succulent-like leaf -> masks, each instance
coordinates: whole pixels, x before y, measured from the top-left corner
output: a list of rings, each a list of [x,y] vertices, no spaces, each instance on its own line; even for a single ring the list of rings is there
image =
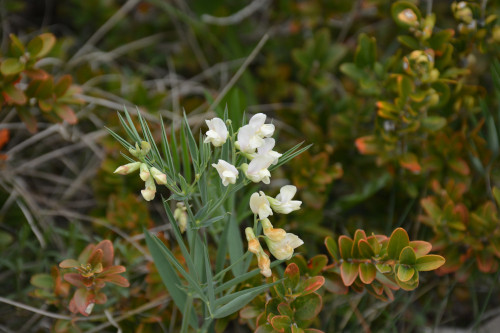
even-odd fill
[[[404,265],[408,265],[413,266],[416,262],[416,255],[412,247],[408,246],[404,248],[403,249],[400,254],[399,259],[400,264]]]
[[[375,279],[377,271],[374,265],[370,263],[361,263],[359,266],[359,276],[361,281],[366,284],[370,284]]]
[[[355,263],[351,263],[344,261],[341,265],[341,276],[343,281],[346,286],[351,286],[356,279],[358,275],[359,264]]]
[[[398,265],[397,268],[397,277],[399,281],[406,282],[410,280],[414,275],[416,272],[414,268],[409,266],[403,265]]]
[[[315,293],[312,293],[305,296],[298,297],[293,301],[291,305],[295,310],[295,314],[294,318],[297,320],[310,320],[317,316],[321,309],[322,305],[322,297]]]
[[[340,260],[340,256],[338,247],[336,243],[332,237],[328,236],[325,239],[325,245],[327,249],[327,250],[334,261],[334,262],[338,262]]]
[[[387,252],[389,259],[398,260],[401,252],[405,247],[409,246],[409,238],[407,233],[403,228],[398,228],[393,231],[388,243]]]
[[[425,255],[416,259],[415,269],[418,271],[429,271],[434,270],[440,267],[444,264],[446,260],[441,256],[437,255]]]
[[[347,259],[352,258],[352,256],[353,240],[346,236],[342,235],[343,236],[340,236],[338,240],[339,244],[340,254],[343,259]]]
[[[285,279],[283,283],[285,287],[288,291],[288,289],[294,290],[299,282],[300,278],[300,271],[298,267],[295,263],[290,263],[285,270],[284,275]]]

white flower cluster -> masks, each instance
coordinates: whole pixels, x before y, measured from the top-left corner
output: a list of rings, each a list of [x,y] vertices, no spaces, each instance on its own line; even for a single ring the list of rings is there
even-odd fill
[[[259,113],[253,116],[247,125],[242,126],[237,132],[237,140],[234,145],[239,152],[251,162],[239,166],[245,176],[254,183],[262,182],[269,185],[271,175],[268,169],[271,165],[277,164],[281,154],[273,150],[276,141],[271,137],[274,133],[275,127],[271,124],[266,124],[266,114]],[[273,212],[287,214],[299,209],[302,202],[297,200],[292,200],[297,190],[293,185],[282,186],[279,194],[274,198],[267,196],[261,191],[252,195],[250,199],[250,208],[263,225],[264,239],[272,255],[279,260],[287,260],[291,258],[295,249],[304,243],[299,237],[280,228],[274,228],[268,218]],[[251,228],[246,228],[245,232],[248,243],[249,251],[257,255],[258,265],[262,274],[267,277],[272,275],[269,256],[263,250],[258,239],[255,235],[255,231]],[[216,148],[222,146],[228,138],[228,131],[222,119],[214,118],[206,121],[209,129],[206,133],[205,143],[211,142]],[[238,169],[226,161],[219,159],[217,164],[211,164],[218,172],[224,186],[236,183],[238,176]]]
[[[244,156],[250,160],[249,164],[243,163],[240,167],[243,172],[248,179],[255,183],[262,182],[269,185],[271,175],[268,169],[271,165],[276,164],[281,154],[273,150],[275,144],[275,140],[269,137],[273,135],[275,128],[273,124],[265,124],[266,118],[266,114],[258,113],[251,118],[248,124],[243,126],[238,130],[237,139],[235,146],[240,152]],[[205,143],[211,142],[216,148],[222,146],[226,141],[228,137],[228,130],[222,119],[218,118],[214,118],[210,120],[206,120],[209,129],[206,133]],[[236,167],[223,160],[219,160],[217,164],[211,164],[217,170],[222,180],[224,186],[231,184],[235,184],[238,177],[238,171]]]

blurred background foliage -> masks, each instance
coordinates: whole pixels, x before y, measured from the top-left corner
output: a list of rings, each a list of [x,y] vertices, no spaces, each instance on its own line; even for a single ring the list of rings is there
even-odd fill
[[[180,324],[180,313],[168,300],[146,248],[141,231],[143,226],[162,233],[168,227],[159,202],[146,205],[138,194],[142,184],[135,178],[111,174],[123,161],[118,143],[104,131],[104,125],[120,132],[116,111],[126,108],[143,113],[158,139],[160,134],[159,114],[173,122],[172,131],[178,129],[183,108],[195,132],[205,130],[203,122],[227,105],[233,120],[240,123],[243,113],[265,112],[281,132],[277,150],[283,151],[302,141],[315,145],[273,176],[272,195],[289,179],[297,188],[304,209],[275,223],[299,235],[306,242],[301,251],[307,258],[325,252],[324,236],[353,235],[356,229],[389,235],[394,228],[404,227],[413,239],[427,240],[448,262],[437,273],[422,275],[422,287],[408,294],[399,291],[392,302],[382,302],[365,293],[335,294],[335,276],[318,292],[323,298],[323,310],[312,326],[327,331],[411,331],[444,327],[476,328],[498,315],[500,237],[498,156],[500,116],[500,48],[499,1],[391,1],[387,0],[325,1],[254,0],[250,2],[159,0],[20,1],[0,0],[1,25],[0,128],[0,296],[0,329],[8,332],[35,331],[76,332],[68,320],[68,292],[54,267],[65,258],[75,258],[88,244],[110,239],[114,244],[116,264],[126,265],[130,289],[107,287],[108,303],[96,306],[93,316],[75,321],[79,329],[97,332],[116,330],[115,324],[125,332],[176,331]],[[255,327],[248,313],[217,323],[217,331],[245,332]],[[62,316],[58,319],[4,303],[8,299]],[[30,55],[15,50],[18,44],[28,47]],[[258,298],[253,306],[262,313],[263,300]],[[170,243],[167,231],[163,241]]]

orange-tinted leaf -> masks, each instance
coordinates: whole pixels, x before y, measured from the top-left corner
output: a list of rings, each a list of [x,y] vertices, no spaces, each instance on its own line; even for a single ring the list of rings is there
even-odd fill
[[[23,105],[27,103],[27,98],[24,92],[20,89],[11,84],[5,86],[2,92],[2,94],[6,103],[10,105],[15,104],[19,105]]]
[[[292,323],[290,318],[287,316],[279,315],[272,317],[271,323],[272,327],[278,332],[285,332],[285,329],[290,327]]]
[[[284,275],[285,279],[283,283],[286,289],[295,289],[295,288],[299,282],[300,276],[300,271],[298,267],[295,263],[290,263],[285,270]]]
[[[338,238],[340,253],[341,257],[344,259],[352,258],[352,254],[353,240],[348,237],[344,235],[343,235]]]
[[[80,263],[77,261],[73,259],[65,259],[67,260],[63,260],[59,265],[59,267],[64,268],[71,268],[80,267]]]
[[[104,275],[118,274],[122,273],[126,271],[126,268],[123,266],[120,265],[116,266],[109,266],[104,269],[103,270],[100,274],[101,276]]]
[[[83,287],[85,286],[84,281],[84,279],[80,274],[76,273],[68,273],[63,275],[63,277],[65,281],[78,288]]]
[[[376,140],[374,136],[366,136],[355,139],[355,143],[356,147],[361,154],[367,155],[372,154],[376,154],[378,151],[378,145],[376,144]]]
[[[127,279],[120,275],[108,275],[106,276],[101,278],[101,277],[98,279],[103,281],[112,283],[122,287],[129,287],[130,285],[129,281]]]
[[[430,242],[415,240],[417,241],[410,241],[410,242],[409,246],[412,247],[415,252],[417,258],[423,256],[427,254],[431,251],[432,247],[432,244],[428,243]]]
[[[0,129],[0,149],[9,141],[10,133],[8,129]]]
[[[95,265],[102,263],[103,253],[103,252],[101,249],[95,248],[93,252],[91,254],[87,262],[93,266],[97,266]]]
[[[91,312],[92,308],[90,305],[95,302],[94,301],[93,296],[90,291],[84,288],[79,288],[75,293],[72,300],[74,303],[74,305],[78,312],[85,316],[89,316]]]
[[[18,110],[18,114],[23,122],[31,133],[33,133],[37,132],[37,122],[36,117],[32,115],[28,109],[23,108],[19,108]]]
[[[455,158],[457,159],[448,160],[448,163],[451,169],[460,174],[465,176],[469,175],[470,171],[470,169],[466,162],[463,159],[459,158]]]
[[[55,113],[62,119],[68,123],[69,124],[73,125],[77,123],[78,121],[77,117],[73,110],[69,106],[65,105],[55,105],[54,108]]]
[[[323,286],[325,282],[325,278],[322,276],[315,276],[315,277],[308,278],[308,279],[300,283],[300,290],[302,290],[301,295],[306,295],[311,293],[317,290]]]
[[[58,98],[64,95],[71,85],[73,80],[72,79],[71,75],[64,75],[59,79],[54,88],[54,92]]]
[[[368,259],[372,258],[375,254],[375,253],[372,247],[369,243],[367,239],[361,239],[358,244],[359,252],[362,258],[364,259]]]
[[[400,158],[399,162],[402,167],[407,169],[414,173],[420,173],[421,171],[421,167],[419,163],[415,154],[411,153],[406,154]]]
[[[42,42],[42,48],[37,52],[36,57],[40,58],[48,54],[55,44],[56,40],[55,36],[51,33],[44,33],[34,38],[39,38]]]
[[[102,263],[105,268],[112,265],[113,263],[114,255],[114,251],[113,244],[108,240],[104,240],[97,244],[95,248],[96,249],[101,249],[103,252]]]

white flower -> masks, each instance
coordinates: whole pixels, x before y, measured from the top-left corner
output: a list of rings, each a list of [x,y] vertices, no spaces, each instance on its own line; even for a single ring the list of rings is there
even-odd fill
[[[216,164],[212,164],[212,165],[218,172],[224,186],[228,186],[228,184],[235,184],[238,177],[238,171],[234,166],[227,162],[223,160],[219,159],[218,163]]]
[[[153,166],[150,170],[150,174],[152,175],[155,180],[157,184],[164,185],[168,184],[167,183],[167,179],[166,174],[162,173],[161,171],[154,167]]]
[[[293,211],[300,209],[302,201],[296,200],[291,200],[297,192],[297,188],[292,185],[285,185],[280,189],[280,193],[275,198],[268,197],[268,199],[272,208],[275,212],[284,214],[288,214]]]
[[[141,162],[133,162],[135,163],[131,163],[123,165],[117,168],[114,172],[122,175],[126,175],[131,173],[139,169]]]
[[[294,252],[294,249],[302,245],[303,241],[296,235],[292,233],[286,233],[285,237],[280,241],[274,241],[267,237],[264,237],[270,251],[276,259],[281,260],[289,260],[292,256]]]
[[[254,154],[256,149],[264,144],[264,139],[260,136],[257,135],[257,128],[249,124],[240,128],[237,136],[237,140],[235,144],[238,149],[242,152],[248,154]]]
[[[256,192],[251,195],[250,200],[250,207],[252,211],[255,215],[259,215],[259,219],[264,219],[271,215],[273,215],[273,212],[271,208],[268,200],[265,194],[261,191],[260,194]]]
[[[256,132],[256,136],[257,135],[263,138],[267,137],[271,137],[274,133],[275,127],[273,124],[265,124],[266,116],[266,115],[262,113],[257,113],[259,114],[255,114],[250,120],[248,124],[255,128]]]
[[[253,159],[249,164],[242,164],[241,167],[245,174],[245,176],[253,182],[257,183],[261,181],[265,184],[269,184],[271,175],[268,168],[274,160],[274,158],[267,155],[259,155]]]
[[[205,120],[207,125],[209,129],[206,133],[206,137],[204,141],[206,143],[211,142],[215,147],[219,147],[223,145],[227,140],[228,132],[227,128],[223,120],[219,118],[214,118],[211,120]]]
[[[143,190],[141,190],[141,193],[143,197],[146,201],[150,201],[154,199],[156,191],[156,187],[154,181],[152,177],[149,177],[146,181],[145,186],[146,184],[146,188]]]
[[[282,155],[282,154],[272,150],[274,148],[275,144],[275,140],[272,138],[267,138],[263,140],[265,141],[263,145],[257,149],[257,155],[255,156],[268,156],[272,159],[272,163],[273,165],[277,164],[279,159]]]

